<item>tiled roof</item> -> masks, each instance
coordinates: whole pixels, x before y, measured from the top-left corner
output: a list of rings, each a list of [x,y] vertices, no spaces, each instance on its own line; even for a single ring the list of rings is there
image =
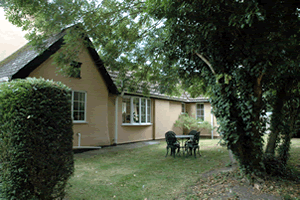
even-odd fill
[[[192,102],[209,102],[209,98],[203,96],[195,97],[197,98],[192,98],[190,94],[188,92],[184,92],[181,96],[172,96],[162,93],[157,89],[159,88],[154,86],[156,85],[151,85],[149,89],[150,95],[151,97],[163,99],[178,101],[185,102],[185,103]],[[108,71],[108,72],[110,75],[110,76],[119,90],[120,94],[122,89],[121,85],[117,84],[117,81],[119,73],[117,72]],[[127,92],[129,91],[125,89],[124,93],[127,94],[132,94],[143,95],[142,85],[142,81],[140,84],[139,82],[136,92]],[[126,76],[130,77],[133,74],[129,73]]]
[[[27,44],[21,48],[17,51],[4,60],[0,62],[0,78],[7,77],[10,79],[12,79],[14,75],[18,73],[21,69],[31,62],[32,60],[38,56],[39,56],[39,52],[35,50],[34,50],[32,46],[28,44]],[[46,48],[48,48],[56,42],[63,37],[64,33],[62,32],[46,40]]]

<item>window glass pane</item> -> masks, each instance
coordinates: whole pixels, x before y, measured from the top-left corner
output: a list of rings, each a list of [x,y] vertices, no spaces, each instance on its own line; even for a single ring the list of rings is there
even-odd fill
[[[80,117],[78,112],[73,112],[73,119],[75,120],[79,120]]]
[[[141,123],[146,123],[146,99],[141,99]]]
[[[130,111],[131,113],[130,106],[130,98],[128,98],[124,97],[122,101],[122,123],[131,123],[130,116]]]
[[[182,103],[182,111],[180,112],[185,113],[185,105],[186,104]]]
[[[139,110],[139,98],[133,98],[133,120],[135,123],[139,123],[139,113],[140,115]]]
[[[79,115],[80,119],[78,119],[83,121],[85,118],[84,112],[80,112]]]
[[[79,109],[80,111],[84,111],[85,109],[85,104],[80,102],[79,105]]]
[[[151,101],[149,100],[147,100],[147,123],[150,123],[151,121]]]
[[[74,100],[76,100],[76,102],[79,98],[79,93],[78,92],[74,92]]]
[[[143,115],[142,113],[141,118],[141,123],[146,123],[146,115]]]
[[[81,93],[80,96],[80,101],[83,101],[84,103],[85,99],[85,93]]]
[[[79,107],[77,102],[74,102],[73,105],[74,105],[73,108],[74,111],[78,111]]]

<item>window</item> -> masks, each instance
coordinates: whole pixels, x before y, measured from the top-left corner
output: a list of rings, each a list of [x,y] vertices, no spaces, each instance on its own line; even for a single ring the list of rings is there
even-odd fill
[[[74,78],[78,78],[82,77],[80,75],[81,71],[81,67],[82,63],[74,61],[73,60],[70,64],[71,68],[70,67],[68,74],[69,72],[69,76]]]
[[[196,114],[197,112],[196,118],[204,121],[204,104],[196,104]]]
[[[186,113],[186,104],[184,103],[182,103],[182,109],[181,113]]]
[[[140,125],[146,124],[150,124],[151,122],[151,100],[145,98],[135,97],[128,97],[124,96],[122,102],[122,123],[125,124],[142,124]]]
[[[78,91],[72,91],[72,114],[73,122],[86,122],[86,92]]]
[[[131,113],[130,107],[131,103],[130,102],[130,98],[123,98],[122,105],[122,123],[131,123],[130,114],[131,116],[130,112]]]

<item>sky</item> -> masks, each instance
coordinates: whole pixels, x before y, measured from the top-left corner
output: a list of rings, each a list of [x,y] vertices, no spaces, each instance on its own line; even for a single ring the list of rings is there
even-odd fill
[[[3,8],[0,8],[0,61],[4,59],[16,51],[27,43],[28,41],[24,38],[25,32],[22,32],[22,29],[17,27],[13,25],[7,20],[5,19],[4,12]]]

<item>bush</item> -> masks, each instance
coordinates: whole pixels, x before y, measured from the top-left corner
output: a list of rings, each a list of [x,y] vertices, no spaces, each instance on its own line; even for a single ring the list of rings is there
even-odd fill
[[[202,132],[200,131],[206,130],[211,131],[213,127],[211,125],[209,122],[196,119],[196,118],[190,116],[186,113],[179,115],[178,120],[177,119],[174,125],[176,127],[177,127],[181,128],[184,133],[185,131],[185,129],[188,133],[192,130],[196,130]]]
[[[271,177],[275,177],[279,179],[293,180],[299,182],[300,178],[300,173],[296,168],[291,165],[287,165],[283,160],[278,157],[268,155],[264,155],[264,159],[263,160],[267,175],[270,175]]]
[[[63,198],[65,194],[65,187],[69,178],[72,174],[74,170],[74,166],[72,146],[73,135],[71,113],[71,104],[70,89],[60,83],[33,78],[25,79],[0,84],[0,164],[1,162],[0,178],[2,195],[4,199],[50,199]]]

